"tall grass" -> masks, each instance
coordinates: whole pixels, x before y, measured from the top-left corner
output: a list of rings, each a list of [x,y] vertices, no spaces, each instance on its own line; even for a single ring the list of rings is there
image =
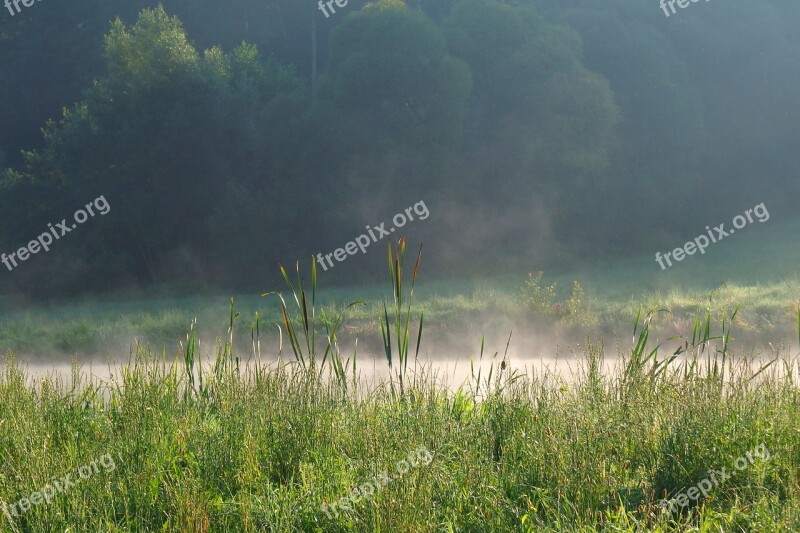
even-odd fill
[[[405,294],[404,277],[404,267],[406,248],[406,239],[400,238],[393,251],[391,243],[388,248],[388,261],[389,273],[392,286],[392,320],[391,322],[386,299],[383,305],[383,316],[379,319],[384,351],[390,370],[396,370],[401,395],[404,394],[404,380],[407,375],[410,343],[411,307],[414,290],[421,260],[422,247],[421,245],[413,268],[411,284],[407,299]],[[416,339],[416,348],[414,358],[418,359],[424,323],[424,313],[421,313]],[[392,348],[392,335],[394,335],[396,351]],[[390,381],[392,387],[394,391],[394,381]],[[398,363],[396,367],[392,364],[396,361]]]
[[[661,313],[640,313],[635,319],[632,347],[611,355],[621,363],[607,371],[602,339],[583,342],[581,367],[571,376],[518,372],[504,356],[496,369],[496,352],[488,374],[474,372],[455,393],[437,385],[429,367],[410,365],[414,310],[411,303],[420,260],[418,253],[407,294],[403,267],[404,247],[389,251],[393,303],[385,302],[380,318],[393,372],[388,381],[368,381],[341,355],[336,338],[342,317],[317,314],[315,266],[307,286],[298,267],[294,281],[280,267],[290,294],[274,293],[282,317],[278,355],[286,338],[294,358],[261,364],[261,318],[256,315],[252,330],[254,364],[239,365],[233,334],[236,315],[231,301],[227,336],[202,365],[195,320],[172,363],[138,345],[131,361],[106,380],[88,379],[76,364],[69,381],[55,375],[33,380],[11,354],[6,358],[0,381],[0,501],[13,503],[107,452],[115,456],[117,470],[85,480],[52,501],[0,522],[2,531],[277,531],[521,531],[796,531],[800,526],[800,358],[783,350],[767,362],[751,362],[730,341],[734,314],[717,325],[708,315],[696,320],[691,332],[668,340],[679,347],[653,346],[650,329]],[[773,457],[737,474],[706,497],[674,512],[658,507],[658,500],[680,493],[763,442]],[[330,518],[321,510],[405,457],[421,445],[433,452],[433,461],[391,482],[372,497]],[[366,394],[345,394],[358,384]],[[421,343],[422,315],[415,343]]]
[[[329,316],[323,309],[320,314],[320,323],[324,329],[325,337],[324,350],[319,362],[319,348],[316,341],[317,329],[317,309],[316,302],[317,280],[316,261],[311,258],[311,269],[310,296],[305,287],[298,260],[296,267],[296,281],[292,282],[283,266],[279,266],[280,272],[290,291],[296,306],[296,316],[290,311],[282,294],[278,292],[270,292],[262,294],[263,298],[274,293],[280,300],[280,311],[285,329],[295,361],[300,364],[304,371],[316,374],[318,378],[323,377],[327,363],[333,373],[340,388],[346,392],[348,385],[348,369],[352,368],[353,376],[356,372],[356,353],[344,360],[337,341],[337,334],[341,326],[345,311],[356,305],[364,305],[360,300],[349,303],[344,310],[336,312],[334,316]],[[280,349],[282,353],[282,342]]]

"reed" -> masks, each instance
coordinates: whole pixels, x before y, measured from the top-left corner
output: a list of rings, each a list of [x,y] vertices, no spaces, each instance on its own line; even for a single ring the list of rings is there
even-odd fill
[[[406,248],[406,239],[400,238],[393,248],[390,242],[388,249],[388,266],[392,290],[392,320],[390,320],[388,301],[384,300],[383,305],[383,314],[379,320],[384,350],[390,370],[394,370],[399,384],[400,394],[404,395],[405,389],[404,382],[407,376],[409,357],[412,301],[416,282],[420,267],[422,248],[421,244],[412,271],[411,285],[406,299],[404,281],[404,267]],[[424,313],[421,313],[417,330],[414,360],[418,359],[424,323]],[[392,335],[394,334],[396,353],[392,345]],[[391,381],[392,390],[394,390],[394,381]]]

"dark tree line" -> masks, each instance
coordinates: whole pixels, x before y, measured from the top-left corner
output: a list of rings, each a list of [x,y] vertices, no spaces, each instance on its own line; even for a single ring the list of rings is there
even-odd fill
[[[221,2],[177,0],[163,2],[49,1],[1,23],[0,48],[0,247],[11,252],[101,193],[112,206],[112,214],[85,225],[49,253],[0,278],[0,284],[39,294],[80,292],[156,282],[220,283],[259,287],[274,271],[274,265],[341,246],[363,231],[364,224],[387,221],[397,210],[424,199],[432,212],[429,220],[407,229],[411,237],[431,244],[430,265],[465,274],[655,248],[675,235],[724,218],[742,206],[767,201],[772,213],[790,209],[790,195],[796,193],[800,134],[796,90],[800,69],[800,6],[785,0],[700,5],[667,20],[659,9],[639,2],[442,0],[351,2],[327,20],[313,3],[290,0]],[[331,274],[347,280],[384,260],[380,253]]]

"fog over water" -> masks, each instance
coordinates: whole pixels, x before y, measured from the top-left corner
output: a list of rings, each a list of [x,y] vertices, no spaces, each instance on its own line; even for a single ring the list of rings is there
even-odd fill
[[[474,385],[479,372],[483,384],[492,369],[494,382],[502,363],[506,361],[502,376],[508,377],[512,373],[570,384],[585,378],[587,370],[587,339],[580,340],[568,334],[555,332],[543,328],[538,332],[523,334],[513,332],[509,341],[508,335],[486,335],[483,356],[480,356],[481,337],[470,332],[453,332],[422,343],[419,358],[415,361],[412,354],[408,367],[411,376],[417,375],[424,380],[431,379],[453,392],[462,386]],[[17,364],[24,368],[30,378],[39,379],[56,376],[67,384],[71,383],[73,367],[77,363],[82,379],[108,383],[113,378],[119,379],[123,366],[134,366],[134,359],[117,356],[122,351],[113,351],[103,355],[85,356],[70,358],[60,355],[54,358],[22,355],[15,357]],[[749,368],[754,371],[774,360],[763,379],[785,376],[786,368],[783,362],[791,363],[800,351],[800,345],[788,339],[782,343],[730,339],[726,367]],[[361,342],[356,350],[353,338],[340,341],[341,355],[347,360],[356,351],[357,378],[369,388],[381,383],[388,383],[390,372],[386,357],[376,346]],[[603,338],[602,346],[595,335],[587,338],[594,347],[603,347],[603,358],[600,368],[603,375],[617,377],[630,356],[634,340],[631,335],[610,335]],[[264,342],[260,359],[240,345],[239,359],[242,372],[254,371],[258,366],[276,368],[278,364],[277,347],[268,347]],[[649,344],[648,352],[660,343],[657,359],[661,361],[669,358],[687,339],[656,338]],[[184,372],[182,355],[176,348],[162,356],[162,352],[152,353],[148,364],[178,365],[180,374]],[[707,349],[698,351],[697,365],[702,374],[721,349],[721,341],[710,342]],[[218,338],[216,342],[201,342],[199,358],[207,373],[214,372],[215,352],[209,348],[223,341]],[[677,369],[693,360],[691,354],[680,354],[669,368]],[[290,350],[280,358],[285,363],[295,362]],[[791,371],[795,379],[800,379],[796,364]]]

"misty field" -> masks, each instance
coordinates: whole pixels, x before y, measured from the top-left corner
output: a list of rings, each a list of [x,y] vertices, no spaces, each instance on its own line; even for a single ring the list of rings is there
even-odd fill
[[[250,0],[4,1],[0,13],[0,532],[104,532],[771,532],[800,532],[800,215],[796,206],[800,191],[800,2],[796,0],[724,0],[686,9],[689,0]]]
[[[73,380],[29,380],[12,358],[7,359],[0,386],[0,430],[4,466],[0,480],[0,493],[9,505],[107,452],[116,458],[116,470],[89,479],[66,493],[3,522],[3,531],[637,531],[796,531],[800,525],[798,360],[780,364],[754,377],[759,367],[722,362],[721,354],[710,358],[721,365],[704,371],[692,359],[653,371],[653,362],[629,357],[619,372],[604,377],[597,370],[603,347],[590,343],[572,387],[553,376],[514,374],[498,362],[491,377],[485,375],[453,393],[439,387],[428,372],[408,376],[403,394],[387,385],[320,379],[313,366],[304,370],[297,364],[239,371],[223,347],[214,367],[193,388],[180,364],[166,364],[155,354],[142,353],[108,382],[82,380],[77,368]],[[732,471],[735,460],[763,443],[772,457],[737,473],[705,497],[673,512],[660,509],[658,500],[699,484],[711,469]],[[328,515],[322,511],[383,471],[395,472],[397,462],[422,445],[433,454],[429,466],[421,465],[376,491],[372,499]],[[775,377],[778,368],[790,375]]]
[[[657,311],[632,317],[633,345],[609,355],[602,342],[588,338],[570,376],[543,371],[523,372],[509,364],[507,354],[478,352],[468,379],[456,389],[445,386],[434,368],[418,358],[426,318],[412,304],[420,259],[405,272],[403,241],[390,256],[391,295],[377,318],[390,378],[365,380],[356,369],[357,355],[342,352],[337,341],[346,307],[338,315],[317,309],[316,270],[312,267],[310,281],[281,270],[289,289],[276,297],[288,352],[278,363],[262,354],[260,319],[253,324],[251,354],[234,349],[238,314],[231,302],[227,335],[212,353],[202,353],[193,321],[177,357],[138,346],[127,365],[112,368],[108,379],[91,378],[75,363],[70,377],[31,378],[11,354],[6,358],[0,385],[0,428],[4,465],[0,480],[7,531],[796,531],[800,524],[800,359],[784,348],[767,357],[753,358],[731,353],[731,325],[737,312],[720,323],[700,316],[672,350],[660,349],[650,338]],[[84,477],[85,468],[99,457],[113,457],[114,468]],[[80,472],[80,484],[55,491],[52,486],[70,472]]]

